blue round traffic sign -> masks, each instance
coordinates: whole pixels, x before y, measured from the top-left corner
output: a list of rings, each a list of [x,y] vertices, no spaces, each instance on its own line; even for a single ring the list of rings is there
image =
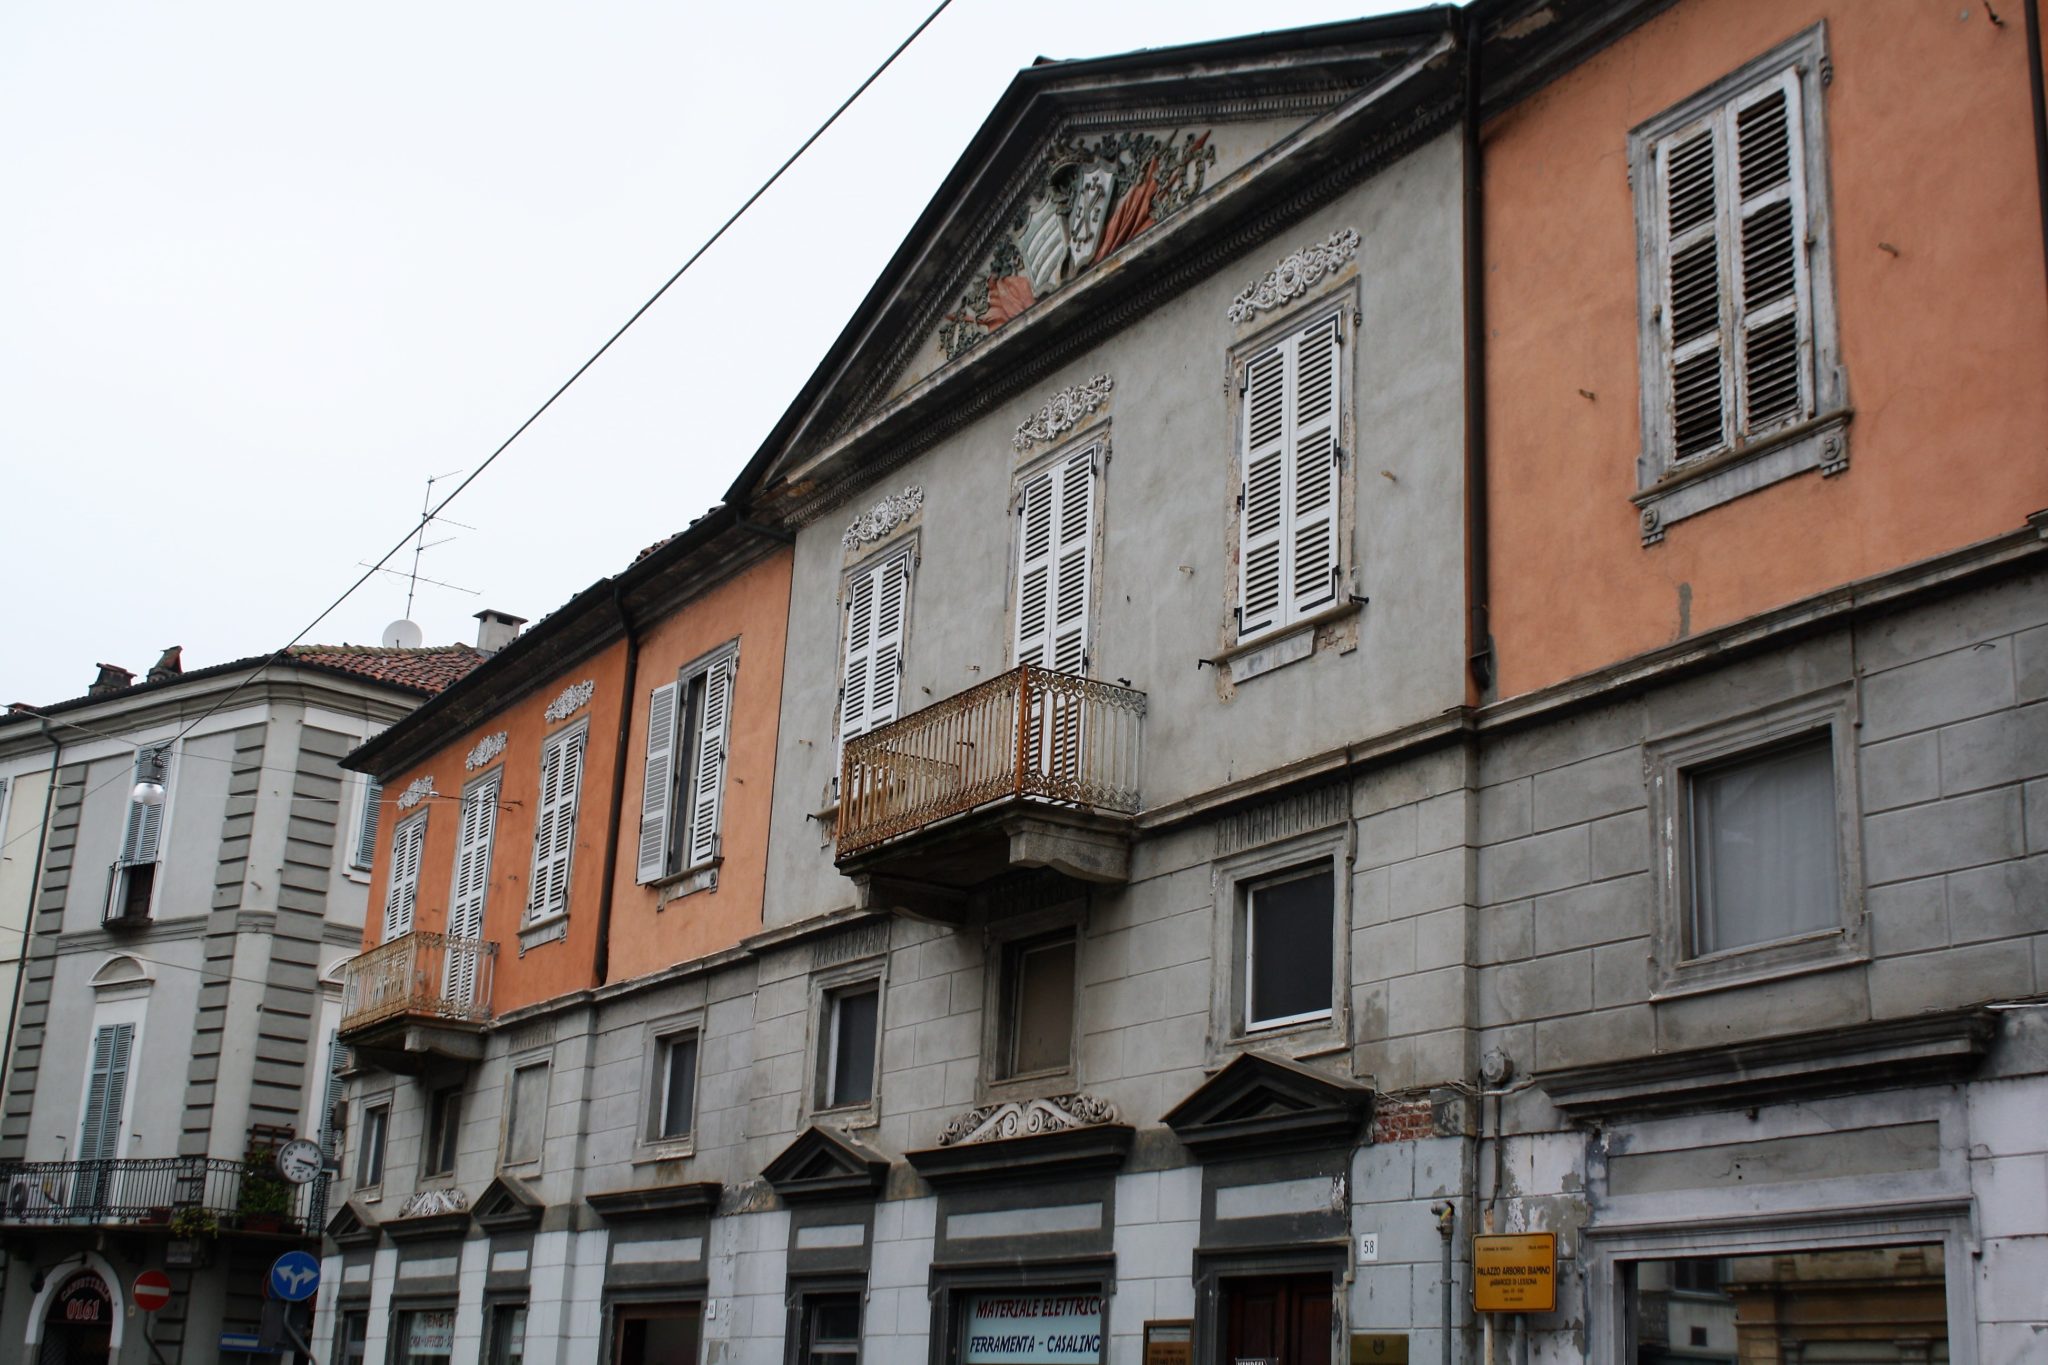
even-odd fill
[[[282,1254],[269,1270],[268,1287],[272,1297],[287,1302],[301,1302],[311,1298],[317,1289],[320,1277],[319,1261],[311,1254],[301,1249]]]

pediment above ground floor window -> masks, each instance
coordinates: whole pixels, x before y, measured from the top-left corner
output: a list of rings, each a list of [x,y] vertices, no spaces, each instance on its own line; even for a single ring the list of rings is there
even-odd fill
[[[1164,1116],[1164,1121],[1200,1159],[1243,1156],[1347,1143],[1355,1139],[1371,1112],[1374,1092],[1368,1087],[1333,1077],[1304,1065],[1254,1052],[1243,1053],[1204,1082]]]
[[[876,1197],[886,1180],[890,1158],[830,1128],[814,1125],[806,1130],[763,1168],[763,1176],[785,1202]]]

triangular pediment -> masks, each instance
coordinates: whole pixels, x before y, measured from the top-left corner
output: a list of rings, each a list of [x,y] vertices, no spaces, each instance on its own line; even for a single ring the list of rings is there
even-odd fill
[[[537,1226],[545,1212],[545,1205],[524,1183],[515,1177],[501,1174],[492,1181],[475,1203],[471,1212],[472,1219],[481,1226],[492,1231],[514,1230]]]
[[[1457,107],[1457,71],[1442,17],[1410,15],[1081,61],[1043,62],[1017,75],[833,347],[733,490],[735,500],[787,521],[803,521],[894,461],[1043,373],[1058,357],[1164,300],[1202,271],[1270,236],[1450,124]]]
[[[764,1168],[763,1175],[787,1203],[812,1200],[874,1198],[886,1180],[890,1158],[833,1129],[815,1125],[807,1129]]]
[[[344,1203],[328,1221],[325,1227],[326,1236],[338,1246],[347,1249],[374,1246],[382,1235],[380,1225],[363,1210],[353,1199]]]
[[[1187,1096],[1163,1118],[1183,1143],[1203,1159],[1338,1145],[1352,1140],[1370,1114],[1373,1091],[1289,1060],[1249,1051],[1237,1057]]]

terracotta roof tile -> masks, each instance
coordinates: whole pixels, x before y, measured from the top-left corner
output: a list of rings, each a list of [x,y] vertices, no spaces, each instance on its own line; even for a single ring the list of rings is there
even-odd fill
[[[470,673],[488,657],[469,644],[408,648],[338,645],[301,645],[288,651],[293,661],[413,689],[428,694],[438,693]]]

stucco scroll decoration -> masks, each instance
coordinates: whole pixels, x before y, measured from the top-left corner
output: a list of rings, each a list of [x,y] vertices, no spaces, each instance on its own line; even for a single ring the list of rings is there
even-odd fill
[[[1107,402],[1113,386],[1113,379],[1105,374],[1100,374],[1082,384],[1062,389],[1052,395],[1038,412],[1017,427],[1012,444],[1019,451],[1025,451],[1035,442],[1053,440],[1078,425]]]
[[[508,742],[508,732],[501,731],[482,737],[464,759],[466,770],[474,771],[490,763],[506,749]]]
[[[842,544],[849,550],[880,539],[899,527],[921,508],[924,496],[920,487],[910,486],[896,494],[883,498],[853,521],[842,534]]]
[[[594,680],[584,680],[566,687],[547,707],[544,713],[546,721],[553,723],[566,719],[587,704],[594,692]]]
[[[403,1202],[397,1215],[401,1218],[433,1216],[466,1212],[469,1207],[468,1197],[462,1190],[450,1188],[436,1188],[416,1191]]]
[[[941,1147],[963,1145],[1057,1132],[1117,1122],[1120,1116],[1112,1103],[1079,1093],[1007,1102],[972,1109],[952,1118],[938,1140]]]
[[[1354,256],[1360,244],[1360,235],[1355,228],[1345,228],[1334,232],[1325,240],[1302,248],[1288,255],[1260,281],[1248,287],[1235,298],[1228,309],[1229,320],[1242,323],[1256,317],[1259,312],[1273,309],[1302,294],[1335,271]]]
[[[418,805],[428,796],[434,794],[434,782],[431,775],[424,775],[414,779],[396,799],[394,804],[398,810],[404,811]]]

